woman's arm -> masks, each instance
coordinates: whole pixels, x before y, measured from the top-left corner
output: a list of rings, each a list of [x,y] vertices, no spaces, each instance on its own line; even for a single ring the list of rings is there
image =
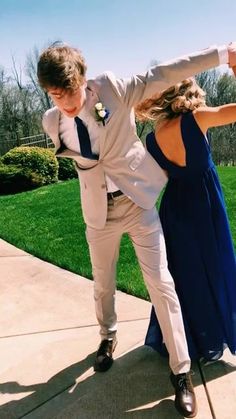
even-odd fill
[[[225,125],[236,122],[236,103],[232,103],[230,104],[224,105],[216,107],[203,107],[196,109],[193,113],[194,117],[202,132],[205,134],[208,128]]]

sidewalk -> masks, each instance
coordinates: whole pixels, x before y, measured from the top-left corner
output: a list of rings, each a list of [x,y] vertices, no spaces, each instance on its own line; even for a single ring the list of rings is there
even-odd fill
[[[0,239],[0,413],[0,419],[22,418],[33,419],[120,419],[124,418],[141,419],[176,419],[182,417],[175,411],[173,390],[169,380],[168,362],[151,349],[143,346],[150,310],[150,303],[117,291],[117,308],[119,325],[118,344],[115,354],[115,363],[107,373],[94,373],[92,366],[96,349],[99,343],[98,328],[94,312],[93,297],[93,282],[84,278],[42,261],[16,248]],[[200,372],[197,365],[192,365],[195,373],[193,378],[199,407],[198,419],[234,419],[236,415],[236,358],[225,352],[224,358],[214,364],[202,367]]]

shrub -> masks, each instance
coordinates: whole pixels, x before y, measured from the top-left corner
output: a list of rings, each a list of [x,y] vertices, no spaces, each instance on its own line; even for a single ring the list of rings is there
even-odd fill
[[[68,158],[63,158],[59,157],[58,159],[59,167],[58,174],[58,178],[61,180],[65,180],[75,178],[79,177],[78,176],[75,166],[75,162],[72,159]]]
[[[39,186],[58,181],[58,163],[53,151],[49,149],[46,149],[38,147],[21,147],[17,147],[13,149],[8,152],[2,157],[2,161],[4,165],[13,165],[23,169],[17,173],[23,175],[30,179],[31,184],[35,186]]]
[[[42,177],[37,173],[35,173],[28,169],[26,169],[20,166],[0,164],[0,194],[6,194],[19,192],[31,189],[38,186],[42,186]]]

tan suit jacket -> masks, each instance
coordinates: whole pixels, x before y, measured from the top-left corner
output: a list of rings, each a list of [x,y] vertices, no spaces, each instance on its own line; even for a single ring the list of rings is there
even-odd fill
[[[127,79],[117,79],[112,73],[107,72],[92,80],[88,81],[87,95],[85,107],[86,111],[95,115],[94,107],[95,103],[100,102],[109,110],[109,116],[104,126],[98,121],[100,152],[98,161],[86,159],[79,154],[67,149],[60,153],[57,153],[61,146],[59,129],[60,111],[55,107],[47,111],[43,118],[43,127],[54,143],[57,156],[73,158],[77,164],[80,183],[82,208],[85,222],[90,226],[97,229],[102,229],[106,223],[107,211],[107,202],[105,178],[104,174],[108,175],[121,191],[139,206],[145,209],[150,209],[155,205],[158,195],[167,182],[166,175],[146,150],[136,133],[134,112],[133,107],[141,101],[159,92],[184,79],[200,72],[219,65],[218,49],[213,47],[172,61],[163,63],[152,68],[145,74],[137,75]]]

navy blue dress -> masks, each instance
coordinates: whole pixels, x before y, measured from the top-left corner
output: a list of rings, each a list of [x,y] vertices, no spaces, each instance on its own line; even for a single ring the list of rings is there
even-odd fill
[[[181,132],[186,151],[186,167],[180,167],[170,161],[166,158],[157,144],[153,133],[148,134],[146,141],[147,149],[161,167],[169,172],[169,180],[162,199],[160,209],[160,218],[162,223],[167,249],[168,266],[174,280],[182,310],[189,352],[191,359],[218,359],[222,354],[225,347],[229,348],[232,354],[236,354],[236,266],[235,255],[222,191],[214,164],[212,160],[209,144],[198,126],[192,113],[182,114],[181,123]],[[162,354],[167,354],[158,321],[152,307],[150,322],[145,340],[145,344],[150,346]]]

